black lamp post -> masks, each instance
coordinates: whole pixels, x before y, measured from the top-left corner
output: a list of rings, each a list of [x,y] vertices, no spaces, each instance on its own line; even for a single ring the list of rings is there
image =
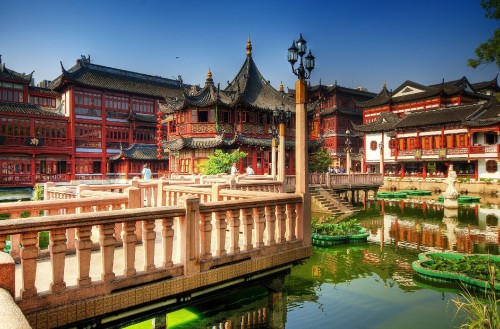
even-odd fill
[[[301,33],[297,42],[293,41],[291,46],[288,50],[288,60],[292,67],[292,72],[301,80],[309,79],[311,71],[315,68],[315,58],[312,54],[310,50],[307,56],[306,55],[303,62],[303,57],[307,50],[306,41],[302,37]],[[294,68],[295,63],[300,59],[299,65],[297,69]]]

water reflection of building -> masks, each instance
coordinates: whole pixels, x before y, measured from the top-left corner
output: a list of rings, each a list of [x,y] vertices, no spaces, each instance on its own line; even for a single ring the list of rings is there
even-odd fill
[[[437,249],[443,251],[454,251],[466,253],[481,252],[490,252],[492,246],[498,249],[499,239],[498,219],[500,215],[500,211],[497,206],[488,206],[476,204],[462,207],[457,211],[455,217],[445,216],[442,204],[418,201],[411,202],[400,200],[402,201],[382,201],[383,223],[379,228],[377,233],[370,238],[382,244],[391,243],[398,245],[404,245],[413,249],[425,251]]]

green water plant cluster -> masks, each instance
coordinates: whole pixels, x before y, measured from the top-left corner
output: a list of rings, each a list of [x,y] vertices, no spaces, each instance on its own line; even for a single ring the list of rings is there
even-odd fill
[[[320,223],[314,223],[312,227],[312,233],[320,235],[331,236],[336,236],[353,235],[358,234],[359,225],[356,219],[352,219],[338,223],[330,223],[326,222]]]
[[[460,258],[448,258],[437,255],[430,254],[428,257],[432,259],[432,262],[422,262],[420,266],[433,270],[448,272],[454,272],[464,274],[469,277],[485,281],[489,281],[491,268],[495,268],[495,280],[500,282],[500,262],[485,257],[475,256],[471,256]]]
[[[472,293],[464,286],[463,288],[465,292],[450,301],[455,305],[456,310],[455,317],[463,317],[466,321],[458,328],[465,329],[480,328],[491,329],[500,328],[500,317],[497,294],[495,289],[496,273],[498,273],[493,266],[489,268],[489,282],[490,288],[486,291],[484,296],[480,297]]]

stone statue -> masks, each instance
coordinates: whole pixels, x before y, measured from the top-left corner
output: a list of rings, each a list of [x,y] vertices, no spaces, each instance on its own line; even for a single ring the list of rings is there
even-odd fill
[[[455,183],[457,180],[457,175],[455,171],[453,170],[453,166],[451,163],[449,166],[448,175],[446,179],[448,186],[445,192],[442,193],[442,194],[444,198],[444,207],[447,208],[457,208],[458,206],[458,199],[459,193],[455,187]]]

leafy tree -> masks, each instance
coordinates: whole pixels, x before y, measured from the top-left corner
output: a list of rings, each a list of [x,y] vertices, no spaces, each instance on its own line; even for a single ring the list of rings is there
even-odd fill
[[[494,33],[493,37],[489,39],[485,42],[481,44],[476,48],[475,53],[477,57],[476,59],[468,59],[468,66],[475,69],[480,65],[495,62],[500,69],[500,28],[497,28]],[[500,0],[481,0],[481,6],[486,12],[485,16],[488,18],[497,20],[500,19]]]
[[[309,171],[312,172],[325,172],[327,171],[329,166],[332,164],[332,160],[330,156],[324,148],[309,156]]]
[[[202,174],[207,175],[214,175],[224,173],[229,173],[231,167],[233,163],[237,163],[248,154],[238,149],[230,153],[226,153],[221,150],[215,150],[214,155],[208,157],[208,160],[201,162],[198,166],[201,170]]]

